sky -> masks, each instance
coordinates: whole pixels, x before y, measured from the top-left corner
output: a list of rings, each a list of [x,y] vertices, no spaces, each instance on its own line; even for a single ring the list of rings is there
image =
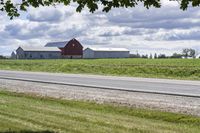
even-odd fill
[[[162,8],[152,8],[148,10],[141,5],[134,8],[124,8],[112,9],[108,14],[99,10],[92,14],[85,8],[80,14],[75,11],[77,5],[73,4],[69,6],[58,5],[55,7],[28,8],[28,12],[22,12],[20,17],[10,20],[8,16],[4,13],[0,12],[0,55],[10,55],[12,51],[16,50],[17,47],[22,46],[44,46],[47,42],[56,41],[66,41],[75,38],[81,42],[84,48],[91,47],[105,47],[126,48],[130,50],[133,54],[137,52],[144,54],[156,53],[158,54],[162,53],[169,55],[175,52],[181,52],[183,48],[193,48],[200,52],[200,7],[194,8],[190,7],[187,11],[180,10],[177,2],[170,2],[167,0],[162,0]]]

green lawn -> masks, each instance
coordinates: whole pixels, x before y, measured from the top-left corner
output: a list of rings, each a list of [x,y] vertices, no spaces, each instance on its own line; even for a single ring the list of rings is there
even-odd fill
[[[119,107],[110,105],[76,101],[54,99],[52,98],[37,97],[37,96],[0,91],[0,133],[16,133],[20,132],[24,133],[33,132],[47,133],[62,132],[85,133],[108,133],[112,132],[117,133],[152,133],[150,132],[161,133],[169,132],[178,133],[200,133],[200,118],[198,117],[184,115],[164,112],[139,109],[124,107]]]
[[[200,78],[200,59],[144,59],[95,59],[93,60],[0,60],[0,69],[13,70],[37,71],[50,72],[73,73],[93,74],[110,75],[130,76],[141,77],[166,78],[184,79],[199,80]]]

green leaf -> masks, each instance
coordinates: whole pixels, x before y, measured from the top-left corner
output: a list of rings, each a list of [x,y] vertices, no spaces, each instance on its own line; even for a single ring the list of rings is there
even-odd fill
[[[0,5],[0,11],[5,12],[6,12],[8,16],[12,19],[15,17],[18,17],[19,15],[18,11],[20,10],[23,11],[27,11],[27,8],[30,7],[34,7],[36,8],[42,6],[47,6],[59,4],[63,4],[66,6],[67,6],[72,2],[77,4],[76,12],[81,12],[84,8],[88,8],[90,12],[94,12],[98,9],[99,5],[102,5],[103,6],[103,10],[101,11],[108,12],[113,9],[111,8],[115,8],[126,7],[124,8],[134,7],[140,3],[143,3],[144,7],[145,7],[148,9],[153,7],[157,8],[161,7],[161,3],[160,0],[22,0],[20,4],[20,6],[14,5],[12,1],[11,0],[7,0],[6,2],[1,0]],[[187,9],[189,5],[192,5],[194,7],[196,7],[200,5],[200,0],[182,0],[181,3],[180,7],[182,10],[186,10]]]

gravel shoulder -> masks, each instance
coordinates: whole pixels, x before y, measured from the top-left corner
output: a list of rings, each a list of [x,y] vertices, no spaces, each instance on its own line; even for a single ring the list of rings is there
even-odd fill
[[[144,108],[160,110],[165,111],[180,113],[195,115],[200,116],[200,98],[183,97],[179,96],[171,96],[155,94],[147,94],[143,93],[129,92],[113,90],[105,90],[93,88],[79,87],[75,86],[59,85],[51,84],[37,83],[21,81],[0,79],[0,89],[5,90],[17,92],[28,93],[32,93],[37,95],[58,98],[71,100],[71,99],[75,100],[79,100],[94,101],[100,103],[110,103],[118,105],[134,107],[140,108]]]

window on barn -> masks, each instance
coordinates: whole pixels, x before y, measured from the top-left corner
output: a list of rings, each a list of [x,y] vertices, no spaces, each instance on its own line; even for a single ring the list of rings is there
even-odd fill
[[[30,58],[32,58],[32,54],[30,54]]]

